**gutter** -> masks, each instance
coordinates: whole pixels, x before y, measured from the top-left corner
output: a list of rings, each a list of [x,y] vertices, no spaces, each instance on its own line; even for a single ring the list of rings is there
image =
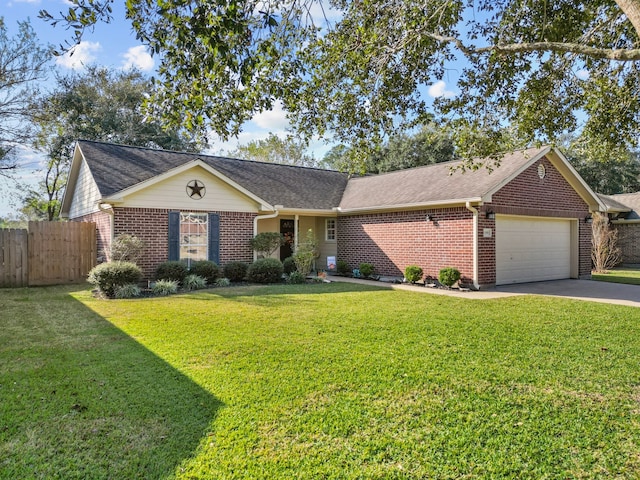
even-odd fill
[[[479,254],[478,241],[479,219],[478,221],[479,214],[478,210],[470,205],[472,204],[468,200],[465,205],[468,210],[472,212],[473,216],[473,284],[475,289],[479,291],[480,287],[478,281],[478,260]]]
[[[258,233],[258,221],[268,219],[275,218],[279,215],[280,211],[283,207],[282,205],[275,205],[275,209],[274,213],[269,214],[265,215],[259,215],[254,217],[253,226],[253,236],[255,237]],[[253,253],[254,262],[257,260],[257,253],[255,250]]]

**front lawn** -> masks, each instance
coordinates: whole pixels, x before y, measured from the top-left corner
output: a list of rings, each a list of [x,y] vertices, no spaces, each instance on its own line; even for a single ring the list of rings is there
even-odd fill
[[[0,290],[0,478],[59,478],[304,479],[327,478],[636,478],[640,467],[640,308],[531,296],[479,301],[337,283],[317,285],[227,288],[165,298],[106,301],[92,298],[87,290],[69,287]]]
[[[628,284],[640,285],[640,271],[636,268],[617,268],[605,273],[596,273],[592,274],[592,279],[599,281]]]

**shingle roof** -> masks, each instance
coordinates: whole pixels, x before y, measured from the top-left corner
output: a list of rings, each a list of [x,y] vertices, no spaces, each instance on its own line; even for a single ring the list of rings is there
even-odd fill
[[[481,198],[503,182],[509,179],[528,163],[533,158],[544,152],[548,147],[523,150],[508,154],[501,159],[499,167],[491,171],[483,167],[476,170],[468,170],[464,172],[455,169],[463,162],[448,162],[372,176],[351,179],[348,184],[341,200],[340,209],[345,211],[372,208],[382,208],[403,205],[417,205],[427,203],[445,202],[454,200],[475,199]]]
[[[636,192],[636,193],[610,195],[599,195],[609,211],[620,212],[629,212],[624,218],[628,220],[636,220],[640,219],[640,192]]]
[[[338,205],[349,177],[341,172],[235,159],[222,157],[144,148],[81,140],[77,143],[87,162],[101,195],[107,197],[185,164],[199,159],[254,194],[273,205],[282,205],[286,208],[315,209],[330,209]]]

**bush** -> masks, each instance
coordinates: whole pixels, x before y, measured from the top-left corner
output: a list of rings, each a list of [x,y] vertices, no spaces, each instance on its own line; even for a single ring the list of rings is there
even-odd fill
[[[185,263],[180,261],[167,261],[160,264],[156,269],[155,275],[157,280],[174,280],[178,282],[178,283],[182,283],[188,273],[187,267]]]
[[[165,296],[176,293],[178,289],[178,282],[175,280],[171,280],[164,279],[156,281],[156,282],[152,290],[155,295]]]
[[[287,257],[283,262],[283,267],[285,275],[289,275],[294,272],[297,272],[297,267],[293,257]]]
[[[136,297],[140,296],[141,290],[138,284],[130,283],[119,286],[115,288],[115,298],[119,299],[123,299]]]
[[[275,232],[264,232],[258,234],[250,240],[251,247],[263,258],[270,257],[283,243],[283,237],[281,233]]]
[[[288,275],[287,279],[287,283],[290,284],[302,284],[306,282],[306,277],[299,272],[297,271],[293,271]]]
[[[423,275],[423,270],[421,267],[414,265],[410,265],[405,268],[405,278],[407,282],[414,283],[422,279]]]
[[[141,280],[142,274],[140,268],[133,263],[129,262],[107,262],[94,267],[90,272],[88,276],[88,282],[95,286],[107,297],[112,298],[115,296],[116,288],[127,284],[136,283]]]
[[[227,278],[232,282],[240,282],[244,280],[247,273],[248,265],[242,262],[233,261],[226,264],[223,269],[224,275]]]
[[[304,275],[306,277],[310,272],[314,261],[319,255],[318,246],[318,242],[313,233],[313,229],[308,229],[305,241],[298,245],[296,252],[293,254],[293,258],[296,265],[297,271]]]
[[[451,267],[447,267],[440,270],[439,275],[439,282],[446,286],[450,287],[456,282],[460,279],[461,275],[459,271],[455,268]]]
[[[135,236],[127,234],[122,234],[115,238],[112,243],[110,249],[110,257],[111,261],[126,261],[136,263],[142,255],[145,245],[142,240]]]
[[[374,271],[374,267],[372,264],[368,263],[360,263],[359,268],[360,273],[365,277],[368,277],[372,275]]]
[[[216,286],[219,287],[228,287],[230,284],[231,283],[229,279],[227,278],[218,278],[215,283]]]
[[[273,258],[264,258],[262,259],[258,259],[249,266],[247,272],[247,279],[252,282],[261,283],[276,283],[281,281],[283,272],[283,265],[281,261]]]
[[[338,260],[336,264],[337,273],[341,275],[347,275],[351,274],[351,269],[348,263],[344,260]]]
[[[187,290],[193,290],[202,289],[206,287],[207,283],[206,279],[198,275],[190,274],[185,277],[183,284],[183,287]]]
[[[189,269],[189,274],[197,275],[205,279],[208,284],[214,284],[217,279],[220,275],[220,270],[217,264],[211,261],[205,260],[197,261],[192,263]]]

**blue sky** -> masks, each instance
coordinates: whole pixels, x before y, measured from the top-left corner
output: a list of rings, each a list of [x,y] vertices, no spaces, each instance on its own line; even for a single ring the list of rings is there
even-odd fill
[[[136,39],[124,14],[124,0],[115,0],[113,7],[113,21],[109,24],[98,24],[92,32],[86,32],[83,41],[75,50],[72,56],[67,55],[52,60],[52,65],[62,74],[81,70],[87,65],[94,64],[106,66],[115,69],[126,69],[134,67],[151,75],[156,67],[156,63],[146,50]],[[38,18],[38,12],[43,8],[55,17],[58,13],[67,11],[69,4],[63,0],[0,0],[0,16],[4,17],[5,23],[11,33],[17,31],[17,22],[29,19],[38,35],[40,42],[58,46],[71,38],[71,32],[59,27],[54,27]],[[280,135],[285,135],[288,124],[285,113],[279,104],[271,111],[261,113],[245,124],[238,139],[228,142],[212,141],[210,153],[217,154],[232,150],[239,144],[245,144],[252,140],[264,138],[271,132]],[[21,168],[18,174],[18,180],[34,186],[42,177],[39,164],[43,159],[35,152],[23,148],[20,157]],[[14,213],[20,205],[21,189],[17,189],[13,183],[0,180],[0,216],[5,217]],[[440,81],[429,87],[427,94],[431,97],[455,95],[453,83],[447,83]],[[331,146],[318,142],[311,145],[310,150],[317,158],[321,158]],[[51,86],[53,82],[43,85],[43,90]]]

